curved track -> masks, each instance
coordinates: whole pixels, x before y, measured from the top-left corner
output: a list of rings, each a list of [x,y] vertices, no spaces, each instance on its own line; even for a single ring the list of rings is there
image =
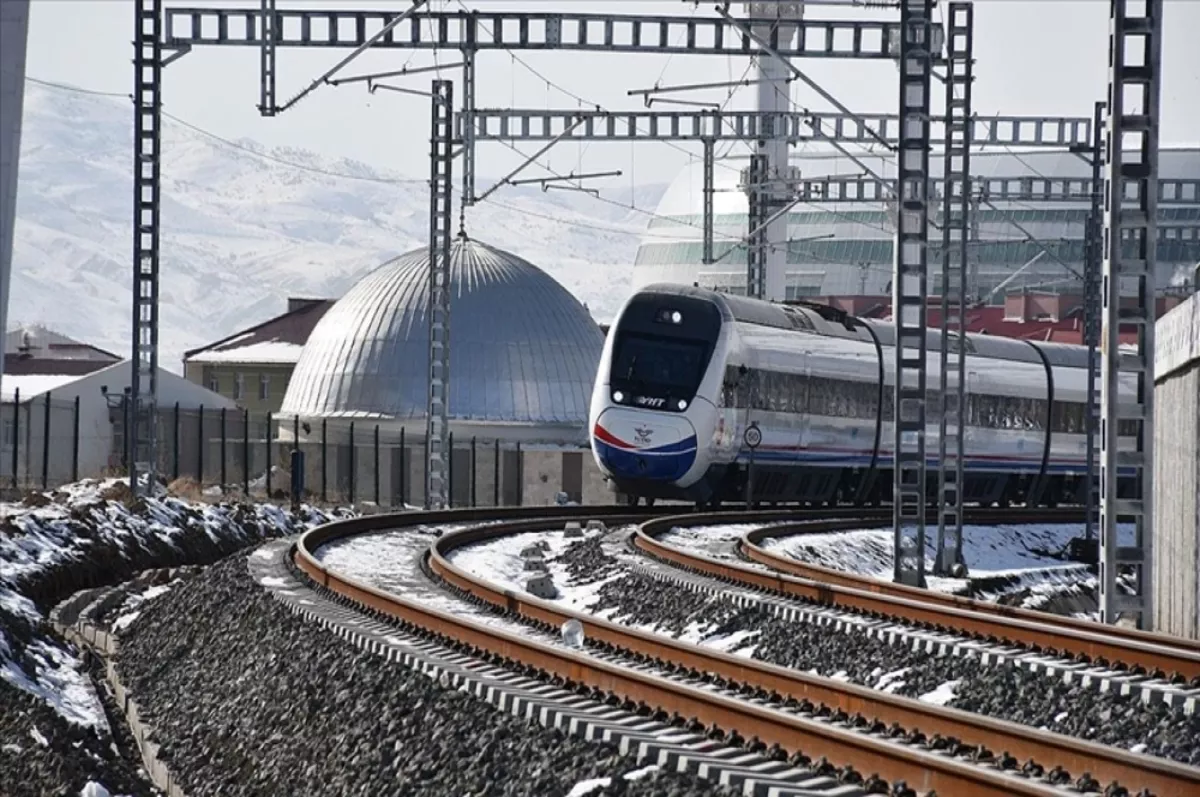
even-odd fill
[[[761,513],[756,517],[739,512],[716,515],[683,515],[653,519],[641,524],[633,544],[652,556],[717,578],[822,604],[938,628],[991,641],[1004,641],[1034,650],[1071,657],[1101,665],[1121,664],[1136,673],[1148,673],[1200,685],[1200,643],[1118,626],[1103,626],[1054,614],[999,605],[898,584],[805,563],[765,550],[760,544],[764,538],[888,526],[880,515],[836,520],[807,519],[798,522],[760,527],[743,535],[738,549],[749,559],[779,571],[780,575],[728,561],[721,561],[660,541],[659,537],[675,527],[792,519],[795,513]],[[1075,512],[968,510],[966,520],[980,524],[1060,521],[1074,519]]]
[[[889,781],[940,794],[1023,795],[1062,794],[1053,777],[1063,771],[1162,795],[1200,793],[1200,769],[901,697],[706,649],[622,626],[480,580],[452,564],[447,556],[458,548],[517,533],[561,529],[566,521],[598,518],[620,523],[642,520],[655,512],[619,508],[554,508],[459,511],[374,516],[331,524],[306,533],[291,552],[295,565],[319,585],[360,606],[428,632],[456,640],[481,653],[563,678],[567,683],[661,709],[681,719],[721,728],[772,745],[878,774]],[[669,673],[692,675],[691,682],[619,664],[424,606],[404,596],[389,594],[326,568],[314,555],[318,547],[333,541],[386,529],[487,520],[494,522],[443,534],[429,553],[428,568],[449,585],[483,602],[554,630],[570,618],[582,623],[590,647],[616,652]],[[816,583],[805,585],[817,599],[832,593],[844,601],[852,591],[876,601],[904,602],[906,611],[923,604],[922,613],[943,627],[956,627],[970,611]],[[769,512],[737,515],[686,515],[651,522],[658,528],[774,518]],[[811,529],[862,528],[873,516],[847,520],[848,509],[803,513]],[[667,558],[687,555],[654,539],[643,524],[637,544]],[[1018,775],[1017,760],[1035,761],[1046,770],[1057,768],[1048,779]],[[752,570],[775,590],[803,580]],[[726,689],[700,688],[696,678]],[[980,766],[979,760],[1005,763]]]

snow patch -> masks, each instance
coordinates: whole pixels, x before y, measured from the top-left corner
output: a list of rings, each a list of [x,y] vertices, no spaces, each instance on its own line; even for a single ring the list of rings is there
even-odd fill
[[[567,797],[583,797],[600,789],[608,787],[612,783],[612,778],[608,777],[587,779],[579,782],[568,792]]]
[[[951,680],[943,683],[932,691],[921,695],[917,698],[921,701],[935,705],[944,706],[954,699],[957,688],[961,682],[960,680]]]

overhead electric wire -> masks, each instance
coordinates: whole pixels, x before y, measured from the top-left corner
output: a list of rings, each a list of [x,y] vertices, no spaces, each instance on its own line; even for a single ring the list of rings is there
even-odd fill
[[[614,113],[598,103],[593,102],[566,88],[549,78],[511,51],[509,53],[513,61],[519,64],[536,77],[566,96],[584,105],[590,106],[602,113]],[[659,142],[690,156],[694,154],[686,148],[671,141]],[[480,25],[488,36],[494,36],[493,32],[481,21]],[[634,129],[640,134],[648,134],[647,131],[635,125]],[[456,0],[464,10],[469,12],[471,10],[460,0]],[[721,164],[725,168],[735,169]]]
[[[334,171],[292,161],[242,145],[211,132],[163,110],[163,116],[192,131],[232,149],[293,169],[345,180],[394,185],[403,184],[408,185],[427,184],[428,180],[413,178],[382,178]],[[636,237],[648,237],[666,241],[689,241],[693,239],[668,236],[659,236],[647,231],[642,232],[558,217],[552,215],[524,209],[498,201],[489,200],[492,204],[510,211],[521,213],[568,226]],[[27,75],[25,79],[31,83],[62,91],[100,97],[133,100],[130,94],[89,89],[41,79]],[[647,213],[639,209],[601,198],[622,208]]]

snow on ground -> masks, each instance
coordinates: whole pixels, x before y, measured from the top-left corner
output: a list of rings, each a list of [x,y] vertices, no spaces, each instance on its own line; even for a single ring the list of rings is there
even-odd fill
[[[696,551],[715,559],[726,560],[736,560],[735,547],[743,535],[756,528],[762,527],[761,522],[695,527],[674,527],[659,537],[661,542],[678,547]]]
[[[940,706],[944,706],[954,699],[957,688],[961,682],[960,680],[952,680],[943,683],[932,691],[919,696],[918,700],[928,703]]]
[[[1014,574],[1036,568],[1061,568],[1070,566],[1065,557],[1068,541],[1085,533],[1082,524],[1021,524],[991,526],[965,525],[963,529],[963,555],[972,576]],[[867,530],[797,535],[765,539],[762,546],[774,552],[831,568],[891,578],[893,535],[890,529]],[[931,560],[936,551],[936,527],[927,528],[926,539],[927,557]],[[1132,545],[1133,524],[1121,524],[1118,533]]]
[[[565,531],[533,532],[508,536],[460,549],[451,553],[450,562],[472,574],[516,591],[525,592],[528,581],[542,573],[525,570],[525,559],[520,552],[535,543],[545,543],[548,547],[543,553],[548,572],[559,592],[555,602],[571,608],[586,609],[595,602],[601,588],[620,574],[582,584],[573,581],[565,564],[555,561],[571,544],[609,533],[598,529],[583,531],[584,537],[567,538]],[[624,529],[621,533],[628,533],[629,529]]]
[[[534,532],[509,536],[460,549],[451,554],[450,561],[475,576],[516,591],[525,592],[528,580],[539,573],[525,570],[525,560],[520,551],[536,543],[544,543],[548,546],[543,554],[548,572],[558,592],[554,602],[573,609],[590,612],[600,618],[620,622],[618,606],[598,611],[593,609],[604,586],[626,574],[627,570],[619,568],[609,575],[591,580],[578,581],[572,578],[567,565],[556,560],[570,545],[611,534],[613,539],[622,539],[632,531],[633,527],[585,531],[583,537],[568,538],[564,531]],[[746,642],[757,635],[757,631],[746,630],[725,634],[713,634],[711,623],[692,622],[678,636],[662,630],[657,623],[622,623],[630,627],[653,633],[665,633],[685,642],[704,646],[746,657],[753,656],[755,646]],[[724,534],[725,545],[753,526],[729,526]],[[690,530],[678,529],[679,534],[671,542],[682,545]],[[695,541],[704,542],[707,538],[691,535]],[[714,542],[711,547],[717,551],[720,545]]]
[[[958,594],[971,588],[973,596],[983,600],[996,601],[1010,595],[1020,595],[1020,607],[1043,608],[1048,602],[1066,597],[1081,597],[1096,591],[1096,580],[1085,565],[1067,559],[1066,552],[1069,541],[1084,534],[1083,524],[1007,524],[993,526],[965,525],[963,529],[963,555],[969,570],[969,580],[927,576],[929,588]],[[888,529],[865,530],[797,535],[763,540],[763,547],[775,553],[834,569],[863,574],[883,580],[891,580],[893,569],[893,533]],[[927,562],[933,562],[936,549],[936,526],[926,531]],[[1123,544],[1133,544],[1133,524],[1119,524],[1118,532]]]
[[[35,675],[32,676],[14,660],[6,657],[0,658],[0,678],[17,687],[43,700],[70,722],[106,733],[109,729],[103,708],[79,657],[45,639],[37,639],[23,649],[24,658],[33,665]]]
[[[31,493],[22,504],[0,503],[0,678],[48,703],[70,723],[107,730],[103,712],[80,658],[45,635],[40,626],[45,619],[41,608],[24,593],[39,588],[47,577],[66,568],[95,566],[95,562],[113,563],[149,559],[155,550],[173,549],[182,556],[184,540],[202,535],[214,544],[251,543],[259,539],[283,535],[332,519],[342,513],[330,514],[305,506],[297,519],[279,506],[194,503],[164,495],[140,501],[131,500],[126,481],[116,480],[86,480],[46,494]],[[115,626],[122,628],[135,620],[138,606],[170,588],[159,585],[127,599]]]
[[[575,784],[572,789],[568,792],[567,797],[585,797],[599,790],[609,787],[612,783],[612,777],[602,777],[582,780]],[[636,781],[659,769],[658,765],[652,764],[641,768],[625,773],[623,779],[629,781]]]
[[[127,627],[140,615],[140,608],[142,604],[159,596],[169,591],[178,579],[167,584],[152,586],[138,593],[130,594],[119,609],[116,617],[111,626],[112,630],[118,632]]]

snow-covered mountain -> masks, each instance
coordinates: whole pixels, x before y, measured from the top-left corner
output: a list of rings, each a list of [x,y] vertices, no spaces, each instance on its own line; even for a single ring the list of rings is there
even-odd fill
[[[283,311],[287,296],[336,297],[383,260],[427,244],[428,192],[424,177],[398,174],[360,162],[325,158],[304,150],[267,148],[243,139],[232,146],[167,119],[164,132],[160,317],[162,366],[178,371],[182,352]],[[131,319],[132,112],[127,102],[27,84],[9,323],[42,323],[71,336],[119,352],[128,352]],[[550,273],[590,307],[597,318],[606,322],[629,291],[632,262],[648,216],[571,191],[506,188],[469,212],[467,225],[470,236],[523,256]],[[648,184],[633,191],[634,206],[653,210],[665,186]],[[605,189],[605,197],[629,203],[631,190]],[[494,182],[480,176],[479,191]]]

